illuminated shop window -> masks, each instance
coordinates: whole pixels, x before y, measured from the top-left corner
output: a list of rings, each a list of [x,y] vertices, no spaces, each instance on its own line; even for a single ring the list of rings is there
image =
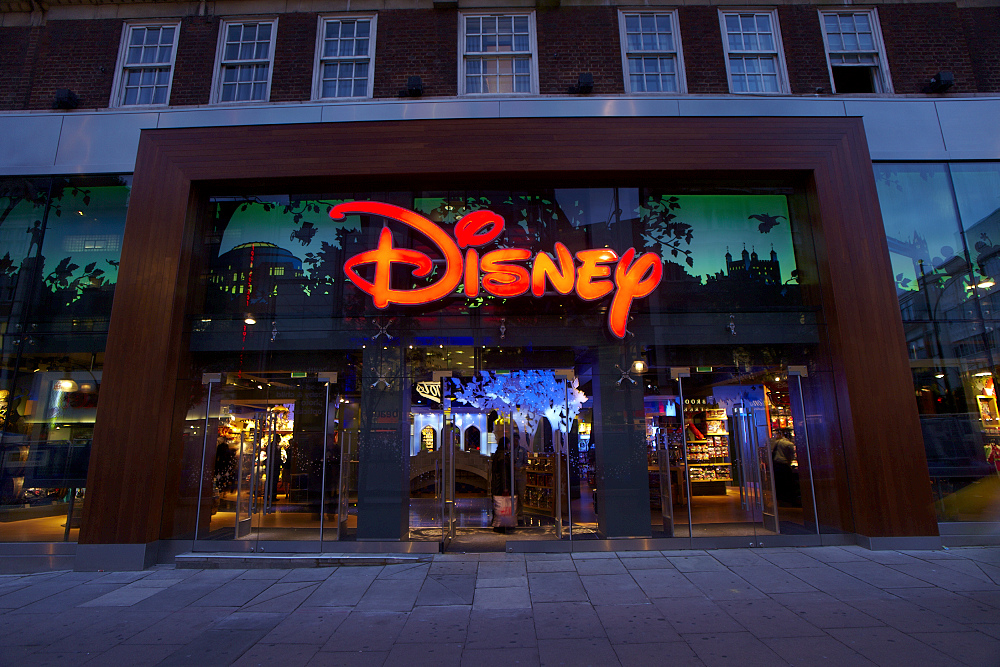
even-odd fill
[[[179,24],[175,23],[126,24],[123,31],[110,106],[115,107],[147,105],[167,105],[169,100]]]
[[[724,49],[731,93],[789,93],[776,11],[767,12],[720,12]]]
[[[619,20],[625,76],[626,90],[631,93],[660,92],[686,92],[686,87],[681,54],[681,44],[676,11],[657,13],[619,12]]]
[[[875,93],[892,91],[876,10],[841,12],[820,12],[831,77],[832,93]]]
[[[373,67],[376,21],[376,16],[361,17],[320,17],[319,21],[313,95],[316,99],[372,97]]]
[[[277,19],[269,21],[237,22],[225,22],[221,25],[213,94],[213,102],[239,102],[268,101]]]
[[[536,43],[533,13],[520,14],[490,15],[462,14],[460,49],[462,56],[459,66],[460,89],[463,94],[528,94],[537,92],[537,63],[535,59]]]

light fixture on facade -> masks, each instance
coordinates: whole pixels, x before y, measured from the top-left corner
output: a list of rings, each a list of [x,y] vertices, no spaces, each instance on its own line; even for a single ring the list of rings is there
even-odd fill
[[[633,371],[638,373],[642,373],[647,369],[646,363],[642,360],[636,360],[631,367]]]
[[[67,371],[62,378],[55,383],[55,388],[60,391],[67,393],[78,391],[78,384],[73,380]]]
[[[252,314],[247,314],[244,320],[244,323],[248,325],[255,325],[256,321]]]

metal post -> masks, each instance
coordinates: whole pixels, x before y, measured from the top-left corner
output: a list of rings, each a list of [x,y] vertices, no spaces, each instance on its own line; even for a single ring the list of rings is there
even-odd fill
[[[687,448],[686,427],[686,421],[684,405],[683,382],[683,377],[690,377],[690,368],[671,368],[671,374],[672,378],[678,380],[680,407],[680,415],[682,442],[682,454],[684,465],[684,472],[686,493],[689,535],[689,543],[693,549],[693,532],[692,503],[690,473]]]
[[[572,543],[572,513],[571,490],[572,483],[571,466],[569,444],[569,433],[571,429],[571,424],[569,416],[568,401],[569,380],[564,380],[565,396],[564,408],[565,422],[566,426],[564,431],[564,435],[566,448],[567,500],[569,540]]]
[[[211,401],[213,380],[208,380],[208,393],[206,405],[206,412],[203,439],[203,447],[199,480],[199,490],[198,494],[194,534],[192,540],[192,551],[194,551],[194,544],[197,539],[200,522],[200,517],[203,489],[208,434],[209,428],[209,421],[211,409]]]
[[[322,551],[322,545],[324,536],[326,497],[326,468],[327,454],[328,428],[329,422],[328,418],[330,391],[330,382],[325,382],[325,395],[324,424],[322,450],[322,467],[320,497],[320,515],[319,519],[320,537],[320,551]]]
[[[798,394],[803,424],[803,435],[805,442],[806,461],[809,474],[810,488],[814,513],[814,520],[816,524],[816,533],[820,536],[820,526],[817,508],[815,487],[814,483],[807,423],[802,389],[801,377],[807,375],[807,369],[804,367],[789,367],[788,371],[789,375],[793,375],[797,378]]]

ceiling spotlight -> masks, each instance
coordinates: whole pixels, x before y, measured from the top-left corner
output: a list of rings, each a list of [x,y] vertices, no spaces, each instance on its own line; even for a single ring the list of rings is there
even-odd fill
[[[247,315],[244,320],[244,323],[248,325],[252,325],[256,324],[256,321],[252,314],[247,314]]]

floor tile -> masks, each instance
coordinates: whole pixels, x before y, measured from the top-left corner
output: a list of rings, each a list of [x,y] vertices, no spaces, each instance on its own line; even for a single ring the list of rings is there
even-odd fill
[[[554,639],[600,637],[606,636],[606,632],[594,607],[588,602],[567,602],[563,603],[542,603],[534,604],[532,609],[536,635],[540,639]]]
[[[611,644],[681,641],[681,638],[659,608],[652,604],[622,605],[594,606]]]
[[[535,624],[530,610],[472,610],[469,622],[466,647],[472,649],[530,647],[536,646]]]
[[[470,606],[424,606],[413,610],[396,640],[396,644],[407,643],[439,642],[444,643],[464,643],[466,639],[471,610]]]
[[[918,665],[922,667],[941,666],[953,667],[962,663],[934,649],[928,645],[893,628],[887,627],[873,628],[841,628],[827,630],[829,634],[851,649],[880,665]]]
[[[547,573],[533,573],[528,575],[530,598],[533,603],[583,601],[588,601],[588,596],[579,576],[574,572],[551,572]],[[593,562],[606,562],[604,561],[589,561]]]
[[[634,644],[618,644],[613,647],[622,665],[629,667],[662,667],[668,665],[672,667],[701,667],[705,664],[697,656],[689,644],[683,641],[669,642]]]
[[[732,633],[716,633],[684,635],[686,641],[707,667],[721,667],[725,666],[742,667],[771,667],[788,664],[759,639],[746,632],[736,632]]]
[[[580,639],[557,639],[539,640],[538,644],[539,664],[543,667],[567,666],[592,667],[610,667],[621,664],[611,644],[607,639],[599,638],[582,638]]]
[[[791,665],[806,667],[817,665],[832,667],[871,667],[876,664],[849,648],[842,643],[827,635],[821,637],[783,637],[767,638],[761,639],[768,647]]]

